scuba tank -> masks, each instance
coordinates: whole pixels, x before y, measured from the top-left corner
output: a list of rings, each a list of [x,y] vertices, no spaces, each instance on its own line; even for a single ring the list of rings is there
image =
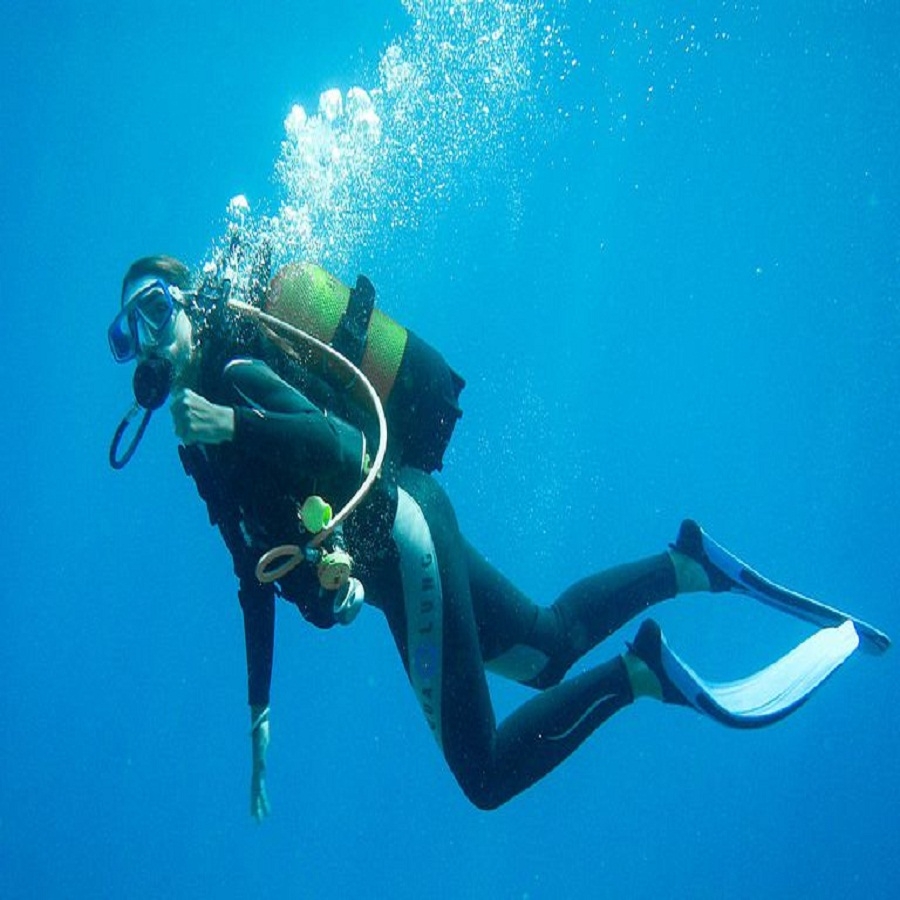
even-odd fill
[[[431,472],[442,468],[443,456],[461,412],[457,399],[466,382],[447,364],[441,354],[424,341],[375,307],[375,289],[365,276],[359,276],[354,289],[344,284],[320,266],[311,262],[283,266],[270,283],[263,306],[265,312],[309,333],[344,355],[367,375],[384,406],[393,458],[399,463]],[[311,351],[313,366],[326,363]]]

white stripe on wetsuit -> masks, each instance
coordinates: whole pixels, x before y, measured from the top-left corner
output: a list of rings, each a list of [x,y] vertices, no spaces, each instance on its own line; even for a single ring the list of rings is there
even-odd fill
[[[398,488],[398,503],[392,534],[399,553],[401,577],[407,621],[407,651],[410,682],[438,745],[442,747],[441,710],[441,691],[443,660],[442,627],[443,621],[443,598],[434,544],[425,516],[416,501],[402,488]]]

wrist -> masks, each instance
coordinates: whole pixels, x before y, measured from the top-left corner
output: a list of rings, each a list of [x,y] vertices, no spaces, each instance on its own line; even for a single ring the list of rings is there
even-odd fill
[[[259,729],[261,725],[268,723],[270,709],[268,704],[264,705],[259,705],[251,704],[250,708],[251,716],[251,734]]]
[[[236,421],[235,410],[231,407],[223,407],[222,418],[222,426],[224,434],[224,441],[234,441]]]
[[[235,428],[235,411],[233,407],[216,404],[210,404],[207,424],[208,430],[207,443],[218,444],[234,441]]]

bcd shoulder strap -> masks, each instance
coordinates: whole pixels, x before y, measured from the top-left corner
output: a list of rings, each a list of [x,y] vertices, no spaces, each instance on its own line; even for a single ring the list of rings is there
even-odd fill
[[[361,364],[365,350],[370,319],[374,308],[376,296],[374,286],[366,276],[359,274],[355,287],[351,288],[349,301],[346,309],[339,322],[332,341],[332,347],[358,366]]]

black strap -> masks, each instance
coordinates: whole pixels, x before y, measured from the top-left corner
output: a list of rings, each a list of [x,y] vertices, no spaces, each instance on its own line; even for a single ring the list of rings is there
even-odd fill
[[[243,580],[251,580],[256,561],[241,526],[241,515],[239,507],[231,497],[201,448],[195,445],[188,447],[179,444],[178,451],[184,470],[195,482],[200,496],[207,506],[210,524],[218,528],[232,557],[235,573]]]
[[[338,325],[332,341],[332,347],[356,365],[361,363],[365,351],[368,326],[375,303],[375,290],[370,280],[363,275],[359,275],[355,287],[351,289],[347,308]]]

